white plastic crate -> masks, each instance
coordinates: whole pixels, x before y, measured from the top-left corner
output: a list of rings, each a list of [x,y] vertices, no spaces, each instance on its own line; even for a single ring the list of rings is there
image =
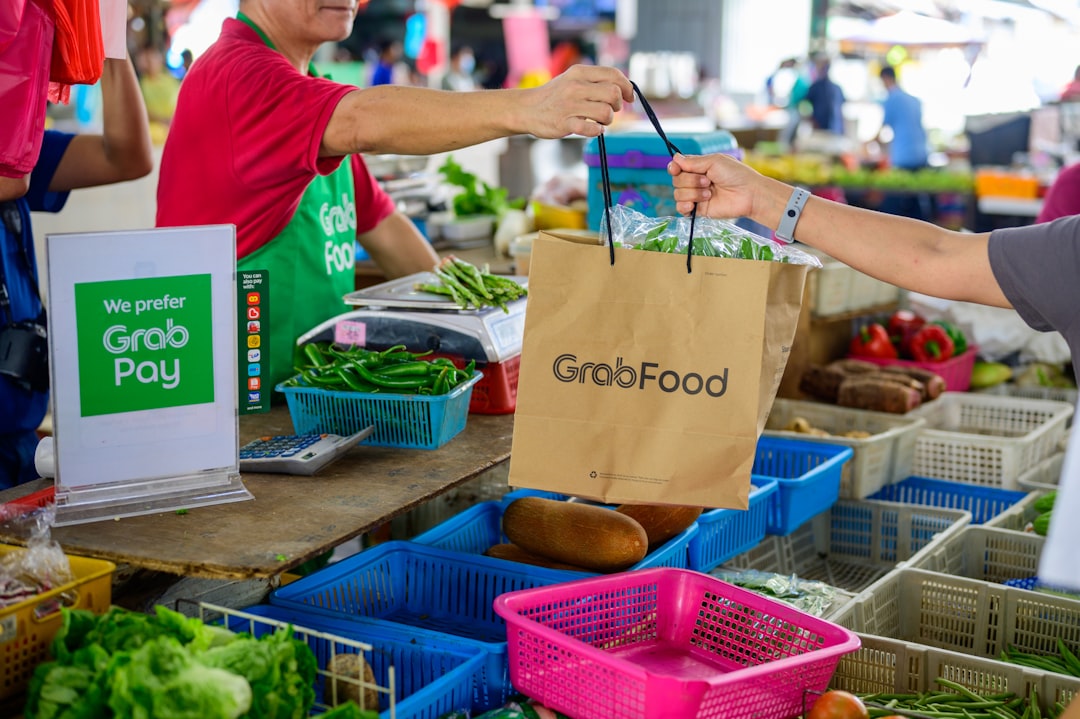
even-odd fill
[[[869,309],[898,301],[901,292],[898,287],[876,279],[856,270],[851,270],[854,274],[851,282],[850,289],[849,310],[856,310]]]
[[[1045,671],[925,646],[860,632],[861,648],[842,657],[830,682],[830,688],[848,691],[856,694],[930,692],[943,689],[936,681],[940,678],[957,683],[980,695],[1007,693],[1030,697],[1033,688],[1038,696],[1041,711],[1046,715],[1056,703],[1067,704],[1080,693],[1080,679]]]
[[[1031,491],[1025,497],[985,522],[982,526],[989,526],[1019,532],[1030,532],[1030,525],[1041,512],[1037,511],[1034,507],[1035,502],[1047,492],[1044,491]]]
[[[839,610],[830,620],[855,631],[996,660],[1008,646],[1034,654],[1058,655],[1057,639],[1061,639],[1072,652],[1080,651],[1080,601],[985,581],[902,566],[891,572]]]
[[[1037,575],[1039,562],[1045,538],[1036,534],[979,525],[965,527],[957,533],[932,547],[905,566],[997,583],[1003,583],[1009,580],[1030,578]]]
[[[834,260],[829,260],[822,257],[822,267],[811,270],[808,276],[810,304],[813,315],[823,317],[845,313],[849,308],[850,286],[854,271],[846,265]]]
[[[934,401],[924,404],[905,415],[925,418],[927,423],[917,435],[912,473],[916,476],[1019,490],[1017,479],[1025,471],[1057,451],[1075,408],[1068,403],[963,392],[946,392]]]
[[[1065,402],[1075,405],[1078,400],[1078,390],[1074,388],[1048,387],[1038,386],[1019,386],[1006,382],[978,391],[982,393],[1000,396],[1007,396],[1031,399],[1041,399]]]
[[[803,247],[805,251],[818,257],[823,267],[814,269],[808,276],[811,312],[814,316],[825,317],[878,307],[897,302],[900,297],[900,288],[871,277],[813,248]]]
[[[1057,489],[1063,468],[1064,460],[1064,452],[1057,452],[1026,471],[1018,477],[1017,482],[1020,488],[1031,491],[1052,491]]]
[[[882,487],[911,475],[917,434],[926,424],[924,419],[894,414],[855,409],[817,402],[777,398],[774,402],[764,430],[766,435],[843,445],[853,449],[852,460],[846,463],[842,471],[840,494],[842,498],[861,499],[874,493]],[[784,430],[797,416],[806,419],[811,426],[829,432],[827,437]],[[872,436],[865,438],[849,438],[841,435],[852,430],[868,431]]]
[[[963,510],[919,506],[875,500],[840,500],[827,512],[820,514],[788,536],[767,536],[755,549],[733,558],[725,566],[734,569],[754,569],[783,574],[796,574],[800,579],[816,580],[852,593],[860,592],[903,562],[911,560],[970,523],[972,514]]]

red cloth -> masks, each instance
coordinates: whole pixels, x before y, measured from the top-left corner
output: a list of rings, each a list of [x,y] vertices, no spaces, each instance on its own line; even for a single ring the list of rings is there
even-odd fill
[[[236,19],[225,19],[219,39],[192,66],[183,83],[162,156],[157,194],[157,226],[233,224],[237,227],[237,255],[241,259],[269,242],[289,223],[309,182],[318,174],[335,172],[343,158],[318,158],[322,135],[338,102],[356,87],[300,74],[281,54],[267,47],[251,28]],[[352,155],[358,233],[368,232],[394,211],[393,201],[379,186],[359,155]]]
[[[1037,223],[1046,222],[1064,216],[1080,214],[1080,162],[1061,169],[1044,197],[1043,205],[1036,219]]]

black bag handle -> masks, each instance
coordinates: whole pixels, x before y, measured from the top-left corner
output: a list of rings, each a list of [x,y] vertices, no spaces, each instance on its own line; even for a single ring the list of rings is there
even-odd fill
[[[611,187],[605,140],[605,136],[602,131],[598,138],[598,151],[600,164],[603,195],[605,204],[603,221],[606,225],[609,242],[610,264],[615,265],[614,241],[610,219],[610,210],[612,203]],[[669,139],[663,130],[655,113],[637,84],[631,81],[634,92],[641,104],[651,124],[662,140],[671,157],[681,152]],[[691,272],[692,244],[696,219],[696,205],[690,215],[690,225],[687,252],[687,272]]]

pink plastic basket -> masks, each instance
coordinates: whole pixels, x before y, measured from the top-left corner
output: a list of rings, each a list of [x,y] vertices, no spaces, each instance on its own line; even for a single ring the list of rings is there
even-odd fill
[[[848,629],[702,573],[672,567],[624,572],[506,593],[496,598],[493,609],[506,621],[510,675],[515,688],[549,707],[572,716],[593,719],[736,719],[756,717],[792,717],[803,713],[805,692],[824,692],[841,657],[860,648],[860,638]]]

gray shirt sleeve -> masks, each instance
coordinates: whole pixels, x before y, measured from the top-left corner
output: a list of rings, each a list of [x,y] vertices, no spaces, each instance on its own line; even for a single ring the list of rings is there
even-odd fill
[[[1080,215],[1064,217],[1047,223],[995,230],[990,235],[988,251],[991,268],[1006,297],[1024,320],[1033,328],[1040,331],[1059,331],[1065,338],[1075,359],[1080,355],[1080,325],[1077,321],[1080,308]]]

